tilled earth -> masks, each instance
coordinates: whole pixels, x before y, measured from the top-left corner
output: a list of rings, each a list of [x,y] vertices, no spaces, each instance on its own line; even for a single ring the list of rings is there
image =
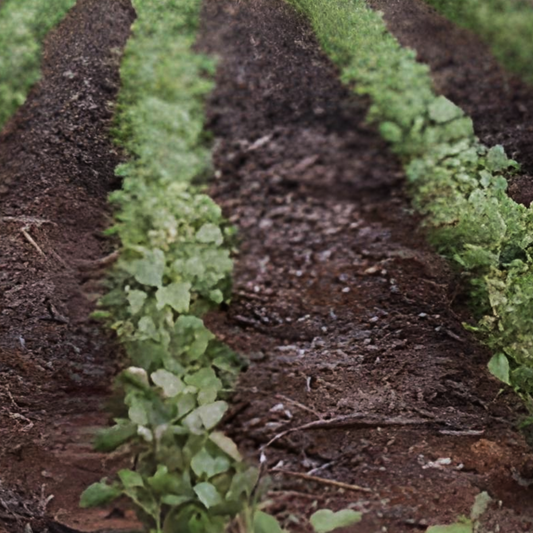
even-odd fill
[[[41,82],[34,88],[26,103],[4,130],[0,138],[0,401],[0,531],[7,533],[19,532],[29,523],[35,532],[47,530],[45,517],[50,517],[49,531],[67,531],[59,525],[81,523],[85,530],[103,529],[103,524],[115,525],[113,520],[99,520],[109,512],[80,514],[78,507],[79,494],[87,485],[105,476],[114,462],[92,452],[90,441],[94,427],[107,423],[102,404],[115,371],[117,357],[113,342],[88,317],[100,288],[97,282],[103,259],[112,251],[112,244],[100,235],[110,222],[107,195],[116,184],[113,171],[120,159],[108,132],[119,81],[118,68],[122,50],[129,35],[134,15],[129,0],[80,0],[64,21],[47,39]]]
[[[461,325],[471,319],[462,301],[460,279],[428,246],[403,191],[403,169],[365,118],[368,102],[355,97],[337,81],[337,73],[319,49],[307,24],[280,0],[205,0],[199,48],[220,57],[217,87],[208,105],[208,124],[216,139],[216,176],[210,192],[239,231],[241,241],[236,261],[234,301],[229,307],[207,317],[208,324],[231,346],[250,357],[250,367],[241,379],[225,428],[254,462],[263,448],[272,477],[268,506],[293,533],[311,531],[306,519],[317,506],[339,509],[349,506],[366,512],[362,523],[345,530],[366,533],[424,531],[428,524],[453,522],[460,514],[468,515],[476,495],[485,490],[495,499],[486,516],[487,531],[533,532],[530,480],[533,476],[533,455],[516,425],[525,414],[520,402],[489,375],[485,367],[490,355]],[[121,158],[108,135],[118,84],[118,64],[134,15],[129,0],[82,0],[47,41],[43,79],[0,137],[1,249],[0,310],[0,533],[19,533],[29,522],[34,532],[122,531],[134,526],[121,509],[87,513],[77,510],[78,495],[88,484],[112,472],[121,456],[104,457],[91,451],[90,434],[107,420],[102,405],[119,362],[116,346],[88,316],[101,287],[98,281],[114,244],[100,236],[111,220],[105,197],[117,185],[112,171]],[[454,28],[417,0],[371,1],[385,12],[391,28],[407,45],[415,46],[435,71],[436,87],[473,115],[479,136],[487,143],[501,142],[531,171],[530,89],[501,70],[474,36]],[[514,185],[514,197],[528,203],[528,174]]]
[[[218,139],[215,162],[218,173],[210,192],[239,230],[241,241],[235,276],[235,300],[228,312],[210,316],[210,326],[233,347],[251,356],[251,366],[242,379],[226,429],[255,460],[263,447],[270,468],[290,473],[273,472],[272,508],[293,531],[310,531],[303,517],[311,514],[314,502],[337,509],[350,505],[366,512],[363,522],[349,531],[412,531],[436,523],[448,523],[468,513],[476,495],[485,490],[496,500],[486,523],[508,532],[533,530],[530,492],[523,486],[533,464],[528,448],[515,426],[521,408],[511,396],[498,396],[500,386],[485,371],[489,354],[463,330],[462,321],[470,319],[461,306],[459,280],[427,246],[403,192],[403,171],[373,128],[364,123],[368,103],[354,98],[336,80],[336,72],[320,52],[307,24],[282,2],[261,0],[250,3],[214,0],[205,2],[202,48],[221,57],[218,85],[209,107],[209,125]],[[361,486],[369,491],[360,492],[296,477],[300,473]],[[284,433],[312,422],[312,427]]]

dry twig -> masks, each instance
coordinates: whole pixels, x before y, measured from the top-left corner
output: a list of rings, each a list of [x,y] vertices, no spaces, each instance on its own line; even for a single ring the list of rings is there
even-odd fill
[[[323,419],[323,415],[322,415],[318,412],[317,411],[302,404],[301,403],[286,396],[281,394],[276,394],[275,397],[277,399],[291,403],[301,409],[314,415],[321,420]]]
[[[47,259],[46,255],[40,247],[31,236],[27,230],[26,228],[22,228],[20,231],[29,242],[37,251],[43,258]]]
[[[374,491],[368,488],[344,483],[333,480],[330,480],[310,475],[302,473],[287,471],[278,468],[270,469],[270,472],[283,474],[288,476],[295,477],[322,484],[331,486],[342,489],[356,492],[360,492],[373,493]]]
[[[316,429],[358,428],[356,429],[396,426],[427,425],[435,422],[421,419],[408,419],[400,417],[385,418],[381,417],[370,417],[364,413],[342,416],[327,420],[317,420],[295,428],[288,429],[274,436],[267,444],[262,447],[263,450],[272,445],[273,443],[287,435],[295,432]]]

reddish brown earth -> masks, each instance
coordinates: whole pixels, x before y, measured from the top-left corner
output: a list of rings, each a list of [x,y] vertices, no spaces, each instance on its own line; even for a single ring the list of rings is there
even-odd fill
[[[472,33],[457,27],[440,15],[422,0],[368,0],[369,5],[383,12],[389,29],[402,45],[412,48],[417,52],[418,60],[430,66],[436,90],[451,99],[473,118],[476,133],[487,146],[502,144],[509,155],[519,161],[524,171],[522,176],[514,180],[510,187],[510,194],[516,201],[529,205],[533,200],[533,88],[507,72],[499,65],[490,52],[488,46]]]
[[[209,325],[234,348],[251,357],[250,367],[241,380],[225,427],[254,462],[271,438],[280,437],[264,450],[273,479],[268,506],[293,533],[310,531],[307,518],[317,506],[338,509],[349,506],[366,512],[362,524],[345,530],[363,533],[424,531],[428,524],[449,523],[469,511],[476,495],[486,490],[495,500],[485,518],[486,530],[509,533],[533,531],[532,493],[533,455],[515,425],[525,413],[520,402],[485,371],[489,354],[460,324],[471,319],[461,303],[459,279],[427,245],[404,194],[402,168],[365,118],[368,104],[339,85],[334,68],[321,53],[307,24],[280,0],[205,0],[200,47],[219,56],[218,86],[209,104],[209,125],[216,138],[215,165],[218,173],[210,191],[239,230],[241,241],[236,263],[234,303],[208,318]],[[111,220],[105,197],[116,185],[112,171],[121,158],[108,137],[118,82],[118,64],[134,15],[128,0],[82,0],[48,40],[42,81],[0,137],[0,398],[0,533],[20,533],[28,523],[35,533],[76,533],[82,531],[122,531],[133,526],[123,511],[80,512],[76,503],[86,485],[112,472],[122,457],[95,454],[89,444],[95,427],[106,423],[102,405],[119,362],[114,342],[88,317],[100,289],[100,260],[114,249],[100,234]],[[529,90],[514,80],[516,92],[504,92],[489,54],[480,63],[489,65],[470,79],[466,67],[477,68],[475,54],[458,66],[463,46],[482,46],[471,35],[461,31],[446,34],[450,26],[415,0],[401,0],[389,21],[394,32],[411,16],[419,25],[404,35],[423,34],[421,52],[449,67],[435,70],[437,87],[474,116],[478,133],[487,143],[501,142],[529,169]],[[312,474],[324,481],[299,480],[294,474]],[[437,48],[429,48],[432,34],[441,35]],[[310,422],[315,427],[280,435]],[[341,490],[326,481],[353,485]],[[492,122],[482,119],[492,109]]]
[[[316,506],[339,509],[348,505],[365,512],[364,522],[345,531],[402,533],[425,529],[428,524],[448,523],[469,512],[476,495],[486,490],[495,500],[484,522],[488,529],[512,532],[533,531],[532,502],[526,479],[532,477],[533,457],[515,425],[522,413],[519,402],[510,394],[499,395],[500,385],[485,370],[489,354],[463,329],[461,322],[470,318],[457,303],[458,281],[445,263],[428,248],[404,197],[402,169],[373,128],[365,124],[366,102],[356,99],[336,81],[336,72],[320,52],[307,24],[281,1],[206,0],[203,18],[201,48],[221,57],[218,85],[209,105],[209,125],[217,138],[215,162],[218,173],[210,192],[239,230],[241,240],[235,275],[235,299],[228,311],[209,316],[209,325],[234,348],[251,356],[250,369],[243,375],[225,428],[256,461],[261,447],[286,430],[315,422],[315,429],[304,429],[281,436],[264,450],[270,467],[293,474],[274,473],[270,507],[292,531],[311,531],[306,519]],[[311,473],[324,479],[362,486],[368,491],[346,490],[294,477],[294,473]],[[447,466],[434,463],[445,458]]]
[[[107,423],[102,404],[117,364],[116,348],[99,327],[88,318],[98,291],[98,260],[109,254],[113,245],[100,234],[110,224],[106,196],[115,184],[114,168],[121,158],[110,141],[108,132],[119,81],[118,68],[122,49],[128,37],[134,15],[129,0],[81,0],[47,41],[41,83],[33,90],[27,102],[2,132],[0,139],[0,446],[0,532],[15,533],[30,524],[34,532],[67,532],[60,524],[79,525],[82,531],[110,529],[126,522],[103,519],[107,513],[81,513],[78,509],[79,494],[88,484],[103,477],[116,460],[92,453],[90,442],[93,427]]]

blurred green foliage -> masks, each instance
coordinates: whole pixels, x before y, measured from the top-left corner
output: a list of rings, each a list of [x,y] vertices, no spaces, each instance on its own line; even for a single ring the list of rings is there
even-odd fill
[[[9,118],[25,100],[30,89],[39,79],[43,42],[47,34],[65,15],[70,8],[75,4],[75,0],[8,0],[0,7],[0,129]]]
[[[533,84],[533,4],[528,0],[424,0],[455,23],[478,34],[489,46],[496,58],[511,71],[519,75],[527,82]]]

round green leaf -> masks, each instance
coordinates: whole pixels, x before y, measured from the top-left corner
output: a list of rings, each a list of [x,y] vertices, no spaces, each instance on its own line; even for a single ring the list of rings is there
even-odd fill
[[[354,524],[360,521],[362,517],[361,513],[349,509],[345,509],[338,512],[334,512],[328,509],[324,509],[316,512],[311,516],[310,521],[316,533],[328,533],[336,529]]]

